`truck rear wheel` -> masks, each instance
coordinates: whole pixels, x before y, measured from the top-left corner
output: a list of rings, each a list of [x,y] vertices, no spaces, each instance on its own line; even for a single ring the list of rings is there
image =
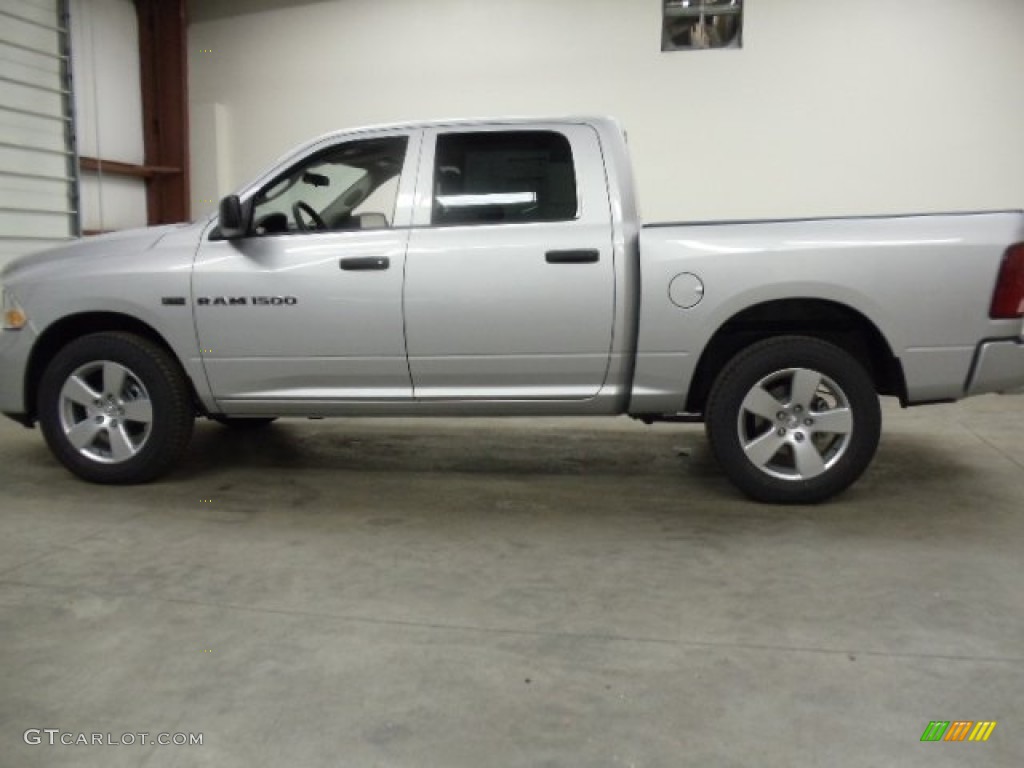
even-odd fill
[[[38,416],[42,432],[52,452],[71,472],[90,482],[117,484],[143,483],[154,479],[172,468],[188,444],[194,424],[194,414],[188,384],[173,358],[163,348],[137,335],[117,332],[91,334],[71,342],[56,354],[42,375],[38,400]]]
[[[872,379],[860,363],[841,348],[813,337],[787,336],[768,339],[749,346],[725,365],[712,387],[705,414],[706,430],[715,457],[734,484],[754,500],[772,503],[817,503],[847,489],[866,470],[878,447],[882,415]]]

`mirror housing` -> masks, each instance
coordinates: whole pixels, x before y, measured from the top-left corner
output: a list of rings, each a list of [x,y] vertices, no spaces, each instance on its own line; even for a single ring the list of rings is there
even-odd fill
[[[250,232],[250,226],[251,206],[243,205],[237,195],[229,195],[222,199],[219,206],[219,219],[218,224],[221,236],[228,240],[246,237]]]

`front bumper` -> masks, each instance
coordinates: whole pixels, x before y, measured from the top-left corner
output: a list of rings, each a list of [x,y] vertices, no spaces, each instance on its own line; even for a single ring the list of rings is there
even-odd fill
[[[31,352],[36,336],[29,325],[28,326],[18,331],[0,330],[0,412],[24,423],[27,412],[25,387],[26,373]]]
[[[1012,393],[1024,390],[1024,339],[1014,339],[983,342],[979,345],[974,364],[967,388],[967,395],[976,395],[988,393]]]

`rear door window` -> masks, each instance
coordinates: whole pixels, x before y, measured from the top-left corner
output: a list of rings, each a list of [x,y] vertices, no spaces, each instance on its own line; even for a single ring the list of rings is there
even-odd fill
[[[441,134],[437,140],[434,170],[432,224],[442,226],[565,221],[575,219],[578,213],[577,183],[569,140],[562,134],[552,131],[503,131]]]

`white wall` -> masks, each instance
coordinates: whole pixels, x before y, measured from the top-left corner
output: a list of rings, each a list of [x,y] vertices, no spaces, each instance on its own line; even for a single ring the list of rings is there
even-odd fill
[[[77,147],[79,155],[135,164],[144,164],[144,145],[137,15],[132,0],[71,0],[71,36]],[[80,182],[82,226],[84,230],[111,230],[145,226],[147,222],[146,192],[144,180],[83,171]]]
[[[191,172],[190,176],[192,217],[199,218],[215,210],[219,199],[237,185],[230,164],[230,148],[234,142],[230,129],[229,113],[224,105],[213,103],[197,103],[193,101],[189,107]]]
[[[636,165],[642,206],[647,220],[817,215],[1024,207],[1024,1],[1009,0],[748,0],[742,50],[660,53],[660,0],[253,0],[195,0],[190,30],[191,98],[196,105],[219,104],[230,118],[230,131],[193,132],[193,179],[202,177],[194,159],[225,156],[222,193],[248,179],[294,144],[328,130],[370,123],[451,116],[605,113],[617,116],[627,128]]]

